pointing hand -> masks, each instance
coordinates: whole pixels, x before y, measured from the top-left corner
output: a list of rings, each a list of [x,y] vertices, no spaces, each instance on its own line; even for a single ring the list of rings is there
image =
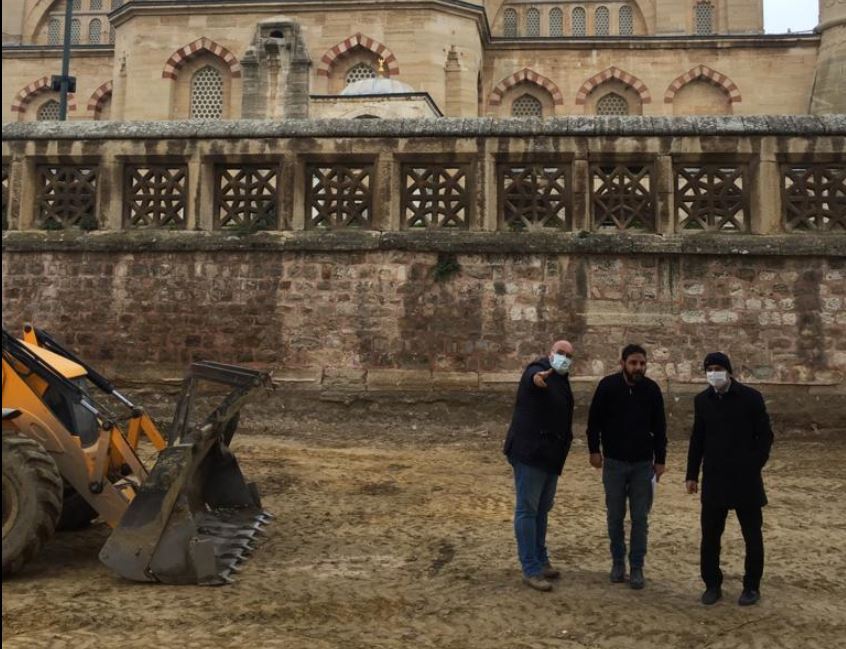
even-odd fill
[[[533,375],[533,379],[534,385],[538,387],[543,389],[547,388],[546,379],[552,374],[553,370],[550,369],[545,371],[537,373]]]

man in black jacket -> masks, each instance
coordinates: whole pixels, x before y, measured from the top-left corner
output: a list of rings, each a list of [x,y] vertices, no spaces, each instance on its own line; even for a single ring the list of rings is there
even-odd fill
[[[738,601],[741,606],[754,605],[760,598],[759,590],[764,564],[764,550],[762,532],[762,509],[767,503],[761,472],[769,457],[773,436],[763,397],[758,391],[741,384],[732,377],[732,364],[725,354],[717,352],[706,355],[704,366],[709,387],[695,398],[694,424],[689,447],[686,480],[688,494],[697,493],[700,465],[703,473],[701,496],[701,576],[707,588],[701,599],[703,604],[710,605],[720,600],[723,575],[720,569],[720,546],[728,511],[734,509],[740,524],[746,549],[743,591]]]
[[[640,345],[629,345],[622,350],[621,372],[606,377],[599,382],[590,407],[587,434],[591,465],[602,470],[612,562],[610,577],[612,583],[624,583],[626,547],[624,526],[627,502],[631,511],[630,587],[641,590],[645,584],[643,568],[647,547],[648,517],[653,497],[653,476],[656,482],[665,471],[667,439],[663,395],[658,384],[646,377],[647,353]]]
[[[553,588],[548,580],[558,578],[561,574],[551,566],[546,546],[548,516],[553,504],[558,478],[562,471],[572,440],[573,397],[568,378],[574,350],[568,341],[562,340],[554,343],[548,357],[535,360],[525,370],[519,384],[513,416],[503,450],[513,468],[516,494],[514,526],[524,583],[537,590],[548,591]]]

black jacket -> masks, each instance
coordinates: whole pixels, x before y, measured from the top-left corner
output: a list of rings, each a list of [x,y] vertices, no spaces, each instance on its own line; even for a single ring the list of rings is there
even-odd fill
[[[761,472],[769,457],[773,436],[763,397],[759,392],[733,380],[726,394],[720,395],[710,387],[696,396],[694,422],[689,448],[686,480],[697,481],[701,465],[703,474],[701,496],[702,503],[720,507],[735,508],[763,506],[767,503]]]
[[[573,397],[568,377],[554,372],[545,379],[547,389],[536,387],[533,381],[534,374],[551,369],[548,358],[540,358],[529,365],[522,375],[518,389],[512,421],[507,435],[503,451],[511,459],[553,473],[561,474],[572,440]]]
[[[587,431],[589,451],[597,454],[601,449],[605,457],[628,462],[653,461],[657,464],[665,464],[667,443],[663,394],[658,384],[646,377],[634,385],[629,385],[621,372],[602,378],[597,387],[590,407]]]

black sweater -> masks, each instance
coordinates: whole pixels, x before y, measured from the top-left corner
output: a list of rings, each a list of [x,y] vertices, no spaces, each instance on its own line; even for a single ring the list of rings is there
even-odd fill
[[[633,385],[628,384],[621,372],[603,378],[598,385],[590,407],[587,434],[590,453],[598,453],[602,449],[605,457],[628,462],[653,461],[657,464],[665,464],[667,440],[663,395],[657,383],[646,377]]]

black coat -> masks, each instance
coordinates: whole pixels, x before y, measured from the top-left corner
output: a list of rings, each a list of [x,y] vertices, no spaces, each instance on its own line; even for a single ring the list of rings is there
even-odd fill
[[[540,358],[529,365],[522,375],[518,389],[512,421],[507,435],[503,451],[509,459],[553,473],[561,474],[572,440],[573,397],[568,377],[554,372],[545,379],[548,388],[540,388],[533,384],[533,375],[551,369],[548,358]]]
[[[762,478],[762,469],[768,460],[773,440],[773,435],[763,397],[758,391],[733,380],[726,394],[719,395],[710,387],[696,396],[694,422],[689,448],[686,480],[697,480],[701,465],[703,476],[700,496],[704,504],[732,509],[767,505],[767,500]]]

